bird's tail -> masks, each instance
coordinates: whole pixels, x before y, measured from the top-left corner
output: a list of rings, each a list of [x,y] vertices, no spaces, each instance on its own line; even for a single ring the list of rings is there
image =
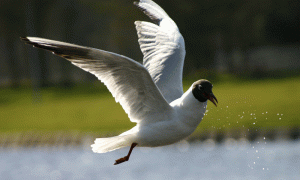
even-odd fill
[[[127,140],[126,136],[114,136],[116,137],[102,138],[97,138],[91,146],[94,153],[104,153],[118,149],[128,146],[130,146],[131,143]]]

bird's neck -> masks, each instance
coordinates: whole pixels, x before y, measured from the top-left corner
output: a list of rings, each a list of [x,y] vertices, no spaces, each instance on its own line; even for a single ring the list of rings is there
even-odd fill
[[[190,87],[182,96],[182,97],[170,103],[170,104],[175,110],[179,112],[178,114],[180,114],[180,120],[182,121],[186,124],[192,127],[194,127],[196,128],[201,121],[203,117],[206,110],[207,105],[207,101],[205,102],[201,102],[197,100],[194,96],[192,92],[192,87]]]

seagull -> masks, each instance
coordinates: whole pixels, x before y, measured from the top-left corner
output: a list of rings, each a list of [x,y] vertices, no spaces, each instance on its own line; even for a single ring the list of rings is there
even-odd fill
[[[155,22],[135,21],[140,48],[143,54],[143,64],[138,63],[130,58],[114,53],[98,49],[57,41],[36,37],[22,37],[21,40],[30,45],[50,51],[54,54],[62,57],[66,59],[76,66],[96,76],[101,82],[105,84],[117,102],[119,102],[129,117],[130,121],[136,123],[135,127],[117,136],[104,138],[97,138],[91,146],[94,153],[104,153],[130,146],[130,150],[126,156],[115,161],[114,165],[128,161],[134,147],[157,147],[172,144],[184,139],[194,132],[206,112],[207,100],[212,102],[216,107],[218,102],[212,91],[213,84],[207,80],[203,79],[198,80],[192,84],[190,88],[184,93],[182,85],[182,74],[185,55],[186,54],[184,40],[176,24],[161,7],[151,0],[142,0],[133,3]]]

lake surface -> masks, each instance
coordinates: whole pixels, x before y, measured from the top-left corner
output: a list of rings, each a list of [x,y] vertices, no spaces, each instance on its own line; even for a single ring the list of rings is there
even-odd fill
[[[263,140],[249,143],[247,140],[236,141],[232,139],[228,139],[220,145],[211,140],[206,140],[205,142],[189,144],[185,141],[175,145],[157,148],[134,148],[130,161],[114,166],[113,164],[115,160],[126,155],[129,148],[127,148],[103,154],[93,154],[89,148],[34,148],[12,149],[1,149],[0,154],[0,176],[2,180],[30,180],[51,179],[55,180],[64,179],[80,179],[84,180],[95,179],[174,179],[182,180],[203,179],[228,179],[232,180],[237,179],[246,179],[251,180],[264,179],[293,180],[300,179],[300,141],[283,141],[267,142]]]

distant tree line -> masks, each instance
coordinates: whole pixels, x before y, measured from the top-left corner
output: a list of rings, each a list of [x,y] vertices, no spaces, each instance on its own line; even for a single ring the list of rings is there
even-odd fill
[[[16,87],[23,84],[33,84],[39,87],[57,84],[68,86],[78,82],[95,81],[93,76],[71,65],[70,63],[41,50],[34,49],[24,45],[18,37],[25,36],[36,36],[94,47],[122,54],[141,62],[142,56],[137,41],[137,37],[133,21],[138,20],[151,21],[136,8],[131,0],[42,0],[6,0],[0,2],[0,86],[12,86]],[[214,0],[156,0],[166,11],[177,24],[185,39],[187,52],[184,71],[185,75],[196,74],[201,71],[210,72],[214,70],[223,71],[234,74],[241,74],[251,71],[248,65],[249,58],[245,55],[249,49],[269,45],[298,45],[300,38],[300,1],[296,0]]]

